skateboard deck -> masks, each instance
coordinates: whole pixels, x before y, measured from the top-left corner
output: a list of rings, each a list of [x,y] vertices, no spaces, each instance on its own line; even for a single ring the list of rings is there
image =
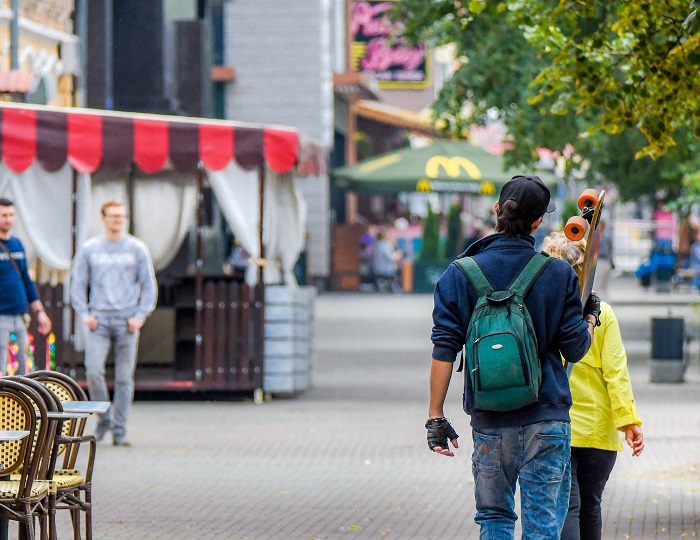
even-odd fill
[[[601,235],[599,227],[605,192],[591,189],[583,190],[578,200],[578,206],[581,212],[581,216],[575,216],[569,219],[564,230],[566,237],[571,240],[580,240],[585,238],[585,245],[584,258],[581,268],[577,272],[579,279],[579,293],[584,307],[593,289],[593,285],[596,271]],[[574,365],[565,361],[564,366],[569,376]]]
[[[584,306],[592,291],[596,270],[601,236],[599,226],[605,193],[604,189],[599,192],[592,189],[586,189],[579,198],[578,205],[582,215],[570,218],[565,228],[565,235],[571,240],[580,240],[585,238],[586,245],[583,262],[578,272],[579,282],[579,293]]]

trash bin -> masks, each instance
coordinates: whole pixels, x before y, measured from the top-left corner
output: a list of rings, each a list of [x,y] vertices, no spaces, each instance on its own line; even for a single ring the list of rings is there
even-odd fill
[[[651,347],[651,371],[650,382],[655,383],[678,383],[683,382],[685,369],[684,348],[684,318],[652,318],[651,323],[652,327],[651,336],[652,340]]]

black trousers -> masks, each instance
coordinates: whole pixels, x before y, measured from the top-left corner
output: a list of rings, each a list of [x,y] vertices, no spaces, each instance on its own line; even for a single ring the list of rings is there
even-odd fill
[[[561,537],[562,540],[600,540],[602,528],[602,513],[601,504],[603,491],[616,460],[617,452],[592,448],[571,447],[571,461],[572,479],[568,513],[565,522]]]

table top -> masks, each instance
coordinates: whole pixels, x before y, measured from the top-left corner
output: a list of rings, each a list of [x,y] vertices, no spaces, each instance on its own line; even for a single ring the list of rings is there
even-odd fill
[[[87,413],[63,411],[61,412],[50,411],[47,414],[47,418],[53,420],[67,420],[74,419],[85,418],[90,415]]]
[[[106,413],[110,405],[110,401],[68,401],[61,403],[64,411],[67,412],[92,413]]]
[[[0,430],[0,442],[4,442],[15,441],[20,440],[28,436],[30,432],[23,430]]]

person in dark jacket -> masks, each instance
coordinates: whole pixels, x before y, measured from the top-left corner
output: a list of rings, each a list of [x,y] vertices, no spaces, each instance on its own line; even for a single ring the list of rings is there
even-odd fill
[[[567,512],[570,486],[570,424],[569,409],[572,403],[566,372],[561,359],[577,363],[589,350],[599,311],[599,299],[593,296],[584,309],[579,296],[579,281],[571,266],[564,261],[556,259],[549,263],[530,289],[524,300],[533,322],[541,361],[542,379],[537,402],[513,411],[499,412],[481,410],[474,408],[470,378],[465,375],[464,410],[470,415],[474,448],[472,455],[472,471],[475,483],[476,523],[480,525],[482,538],[513,538],[515,521],[518,517],[514,510],[516,483],[520,485],[523,538],[558,539]],[[514,176],[503,188],[495,207],[497,218],[496,232],[471,245],[462,256],[472,256],[496,290],[505,290],[535,254],[533,233],[541,225],[544,214],[554,210],[549,191],[538,176]],[[455,456],[447,440],[458,449],[457,434],[444,415],[444,403],[455,359],[464,346],[467,328],[478,298],[474,288],[454,263],[441,276],[435,287],[432,336],[433,350],[430,380],[430,403],[426,425],[430,450],[443,455]]]
[[[26,359],[28,337],[22,314],[30,312],[36,317],[38,332],[43,335],[48,335],[52,328],[52,324],[44,309],[34,282],[29,275],[25,249],[20,239],[10,234],[15,222],[15,207],[11,200],[0,197],[0,366],[0,376],[7,376],[8,344],[11,332],[15,334],[17,341],[17,362],[16,375],[24,375],[29,371]]]

